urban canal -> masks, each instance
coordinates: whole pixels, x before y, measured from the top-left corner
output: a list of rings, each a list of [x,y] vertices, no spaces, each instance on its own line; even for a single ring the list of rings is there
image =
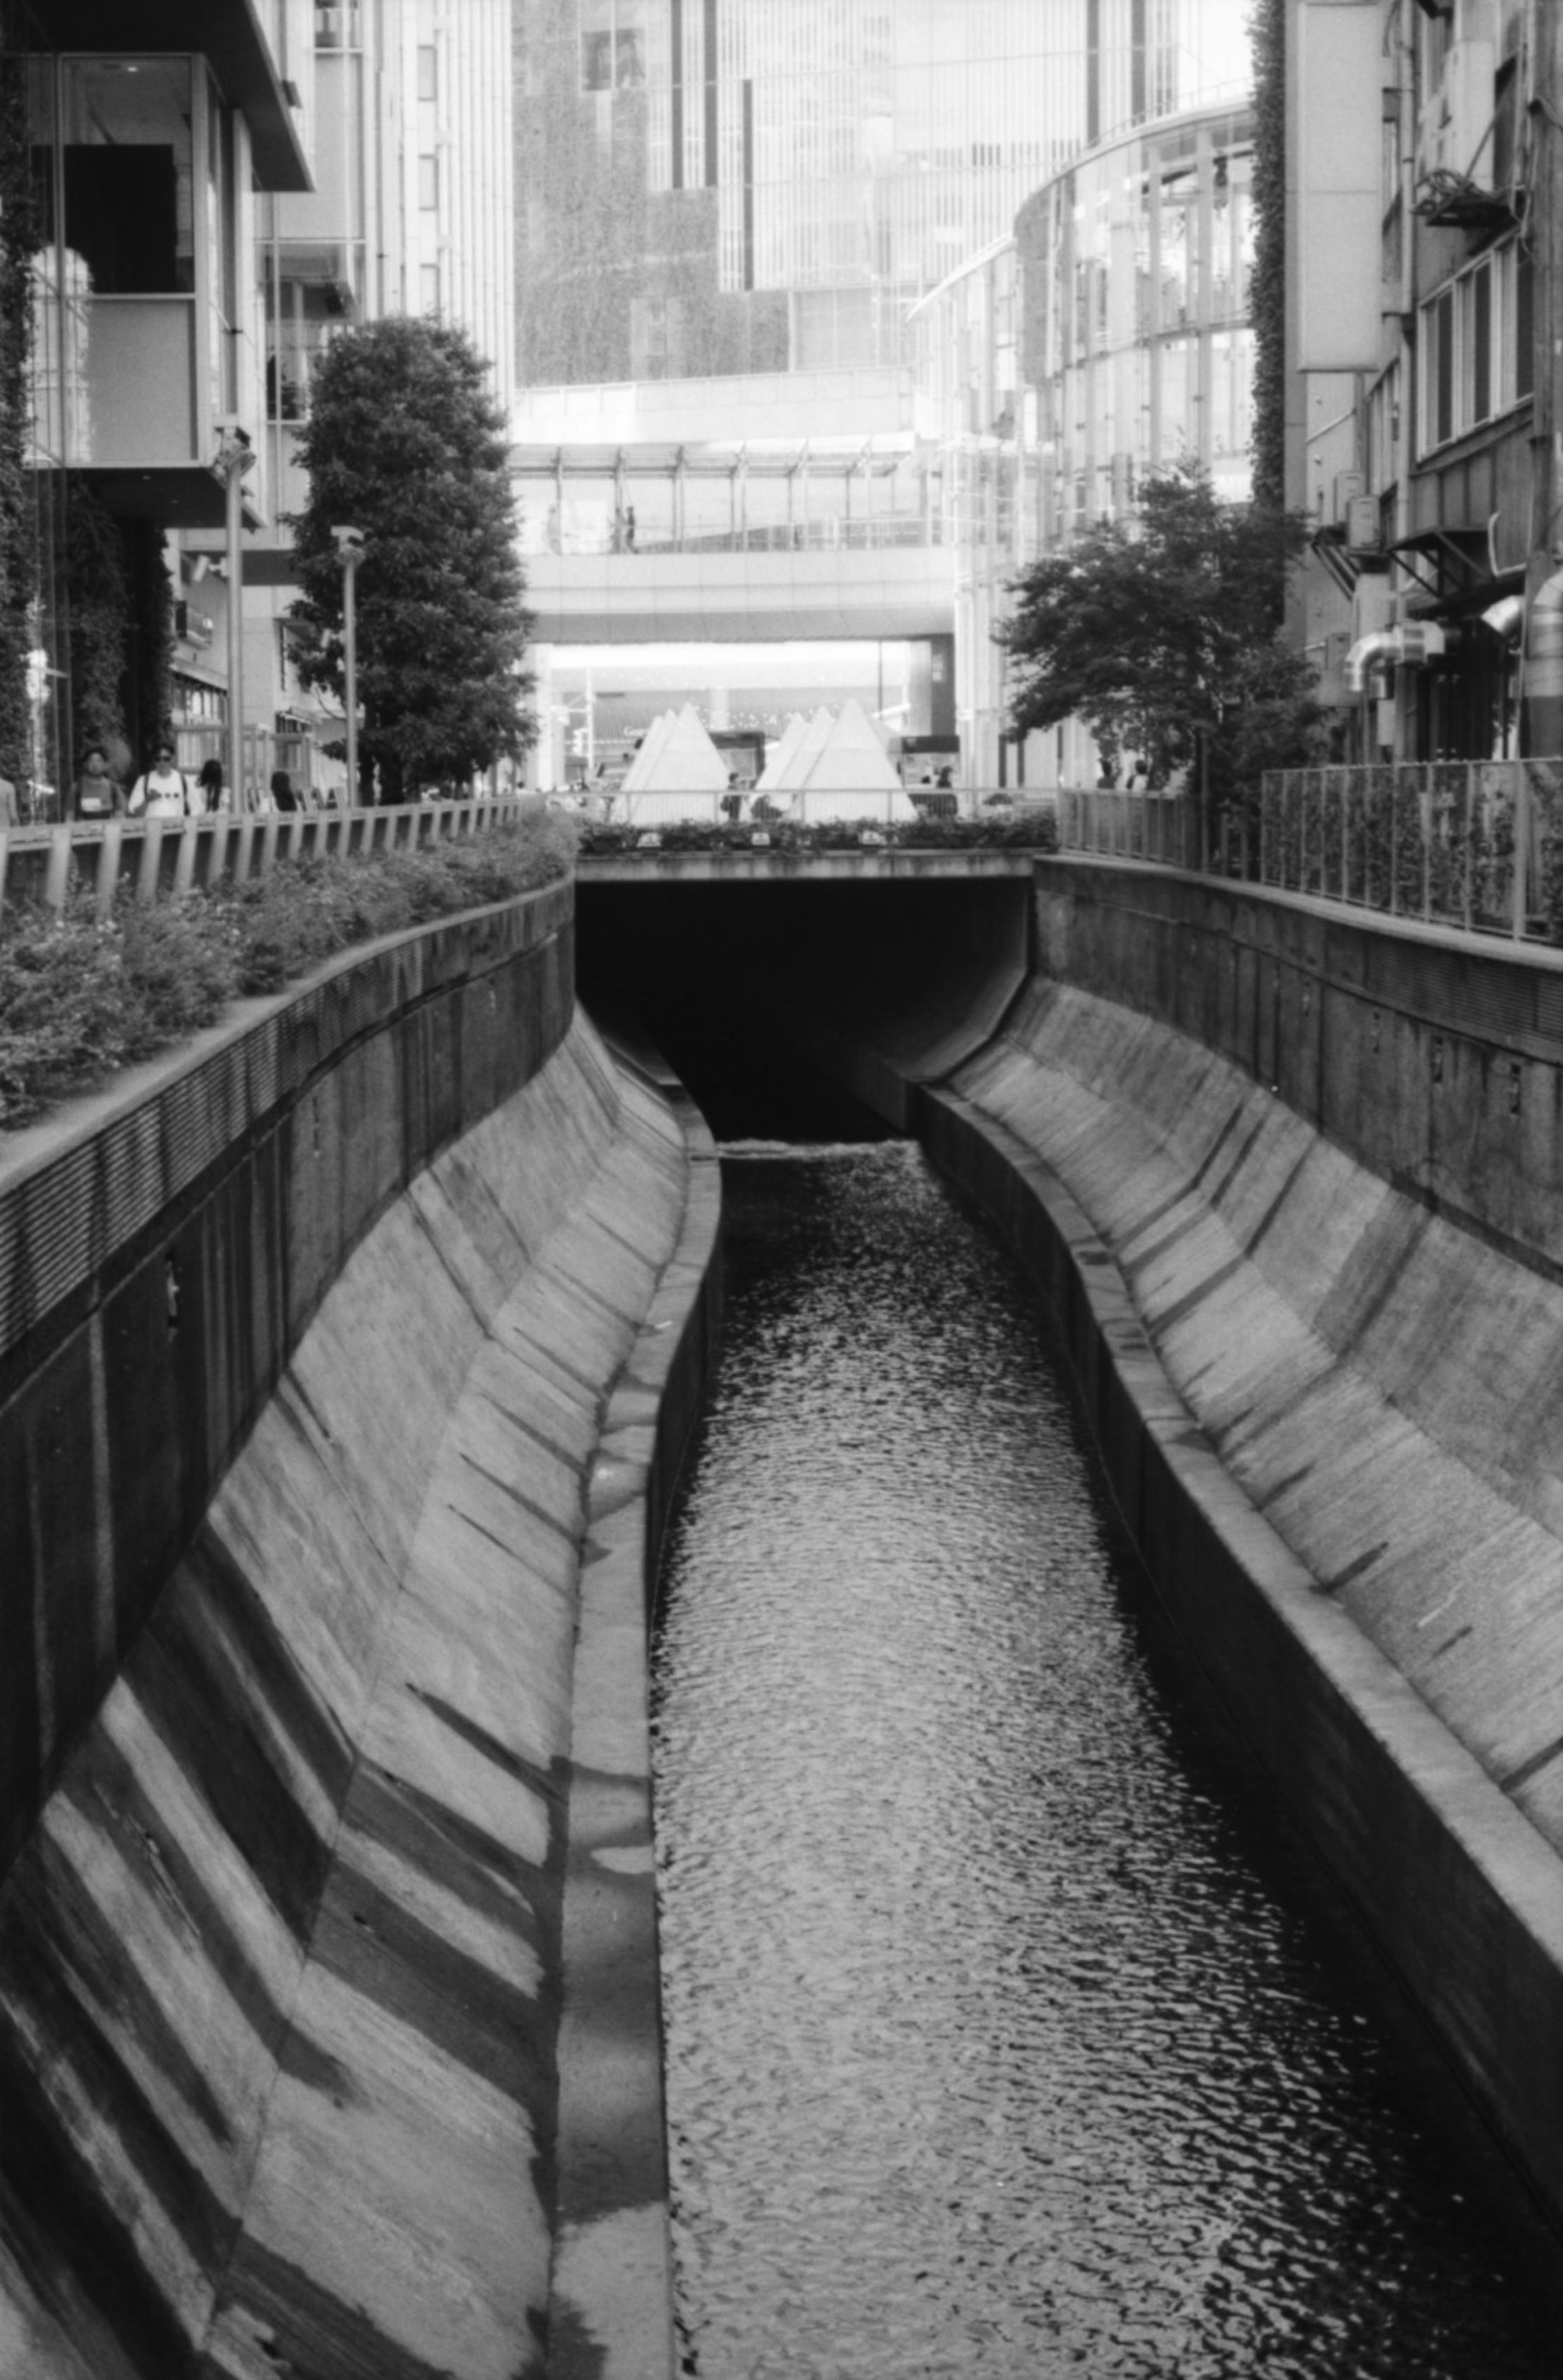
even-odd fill
[[[1556,2321],[1509,2262],[1484,2189],[1421,2120],[1416,2073],[1365,2012],[1348,1961],[1305,1909],[1293,1852],[1207,1745],[1113,1519],[1029,1291],[906,1143],[727,1159],[727,1318],[722,1370],[664,1564],[655,1719],[672,2175],[685,2368],[703,2380],[1042,2380],[1068,2372],[1113,2380],[1557,2380]]]

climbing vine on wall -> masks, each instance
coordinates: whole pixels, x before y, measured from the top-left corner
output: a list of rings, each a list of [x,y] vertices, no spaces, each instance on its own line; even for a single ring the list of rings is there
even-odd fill
[[[175,593],[165,557],[165,538],[159,525],[140,521],[128,526],[127,541],[128,571],[131,602],[132,638],[126,658],[127,722],[140,756],[146,756],[156,739],[168,732],[173,704],[172,665],[175,648]]]
[[[130,601],[119,524],[79,481],[70,486],[66,509],[67,570],[69,593],[69,663],[74,703],[74,731],[79,752],[95,742],[111,753],[122,771],[130,755],[123,748],[126,725],[121,690],[130,619]]]
[[[1254,180],[1256,235],[1252,301],[1255,343],[1253,463],[1255,501],[1278,510],[1285,504],[1285,256],[1286,200],[1285,0],[1254,0],[1251,27],[1254,60],[1256,123]]]
[[[0,11],[0,775],[15,783],[26,774],[27,732],[26,656],[31,646],[28,613],[34,589],[27,441],[31,319],[31,260],[34,248],[28,140],[25,65],[5,17]]]

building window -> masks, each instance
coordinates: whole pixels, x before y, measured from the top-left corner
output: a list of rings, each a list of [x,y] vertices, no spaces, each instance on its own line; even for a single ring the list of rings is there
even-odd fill
[[[1532,267],[1516,241],[1479,260],[1422,307],[1420,448],[1424,453],[1482,426],[1530,395],[1533,383]]]
[[[439,179],[437,156],[426,154],[418,159],[419,206],[423,211],[436,211],[439,201]]]
[[[361,42],[359,0],[314,0],[315,46],[318,52],[360,48]]]
[[[1367,410],[1367,450],[1370,492],[1380,493],[1393,486],[1398,476],[1399,427],[1399,366],[1390,366],[1369,394]]]
[[[437,53],[434,44],[421,44],[417,51],[417,96],[420,101],[433,102],[437,100]]]
[[[438,263],[421,265],[421,302],[424,314],[438,314],[441,303],[441,272]]]
[[[67,61],[63,77],[64,247],[79,262],[83,294],[116,296],[192,292],[195,283],[191,127],[193,104],[189,61],[149,58]]]
[[[581,14],[581,90],[592,92],[641,88],[647,79],[642,0],[584,0]]]

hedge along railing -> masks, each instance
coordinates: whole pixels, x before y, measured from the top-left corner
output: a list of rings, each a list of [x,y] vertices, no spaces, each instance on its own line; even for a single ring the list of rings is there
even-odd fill
[[[524,805],[509,798],[344,810],[211,816],[179,821],[111,820],[100,824],[63,824],[43,829],[0,830],[0,880],[6,900],[33,899],[60,910],[73,888],[94,891],[100,914],[108,912],[121,885],[129,883],[140,901],[225,881],[238,885],[267,875],[280,861],[337,853],[386,851],[445,839],[470,839],[515,822]]]
[[[1059,790],[1056,796],[1059,849],[1096,856],[1144,859],[1182,868],[1200,869],[1203,856],[1197,804],[1183,794],[1098,788]]]
[[[1257,831],[1257,880],[1279,889],[1471,931],[1557,941],[1563,933],[1563,759],[1547,759],[1314,767],[1264,774]]]

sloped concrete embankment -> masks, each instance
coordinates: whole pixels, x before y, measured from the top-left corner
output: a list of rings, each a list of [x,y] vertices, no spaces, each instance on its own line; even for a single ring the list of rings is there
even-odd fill
[[[1563,2229],[1563,1305],[1557,1158],[1563,1122],[1563,974],[1556,964],[1194,884],[1052,862],[1039,871],[1043,964],[991,1043],[917,1095],[912,1123],[940,1165],[983,1203],[1054,1305],[1124,1512],[1183,1634],[1551,2223]]]
[[[695,1402],[712,1327],[714,1196],[695,1124],[568,1017],[568,977],[531,1022],[520,1084],[392,1193],[348,1248],[91,1717],[78,1726],[0,1895],[0,2373],[31,2380],[372,2375],[664,2373],[671,2369],[644,1681],[646,1529]],[[402,990],[444,990],[501,1025],[510,999],[505,934],[487,954],[400,968]],[[514,1060],[473,1065],[455,1068],[480,1110]],[[307,1257],[309,1232],[281,1231],[277,1248]],[[368,1061],[382,1086],[421,1077]],[[315,1075],[294,1087],[303,1101],[331,1097]],[[381,1022],[416,1014],[391,990]],[[319,1148],[292,1119],[294,1158]]]

